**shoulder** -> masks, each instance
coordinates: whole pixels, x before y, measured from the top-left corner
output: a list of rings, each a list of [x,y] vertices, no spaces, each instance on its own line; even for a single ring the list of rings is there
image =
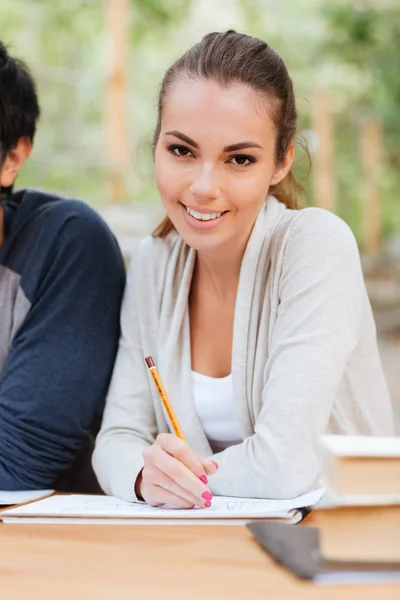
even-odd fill
[[[363,287],[363,279],[360,256],[356,240],[350,228],[342,219],[327,211],[317,208],[307,208],[297,212],[286,232],[281,255],[278,259],[278,271],[281,283],[292,281],[297,282],[296,285],[301,287],[313,282],[330,281],[329,286],[342,286],[346,281],[349,286]]]
[[[146,259],[152,261],[157,261],[160,259],[167,259],[172,251],[179,237],[174,231],[165,238],[156,238],[152,236],[147,236],[141,240],[136,247],[132,255],[132,263],[142,259]]]
[[[109,227],[98,213],[93,209],[82,201],[73,199],[59,198],[56,202],[49,204],[42,217],[47,220],[48,225],[54,224],[63,235],[64,238],[76,242],[80,240],[84,242],[103,242],[114,245],[116,244],[116,240]]]
[[[149,236],[141,240],[133,251],[128,271],[129,275],[128,278],[139,278],[143,281],[147,280],[149,282],[163,277],[168,269],[175,270],[177,262],[185,262],[185,257],[189,249],[184,243],[180,236],[176,232],[172,232],[164,238],[156,238]]]
[[[117,242],[104,220],[91,208],[83,202],[62,197],[34,189],[25,189],[17,192],[9,199],[12,209],[6,245],[4,249],[5,260],[11,269],[30,282],[29,289],[39,276],[43,277],[51,268],[79,264],[80,270],[87,268],[91,270],[98,264],[102,264],[109,270],[113,268],[120,274],[124,268],[121,253]]]
[[[147,236],[140,241],[137,246],[132,255],[132,262],[136,262],[145,259],[151,262],[157,262],[160,260],[168,261],[175,250],[183,244],[182,239],[174,230],[164,238],[159,238],[151,236]]]
[[[282,209],[272,233],[269,246],[272,259],[279,271],[292,267],[296,269],[309,266],[313,268],[318,268],[322,265],[336,264],[348,261],[348,265],[358,269],[360,261],[357,243],[354,235],[350,228],[341,218],[326,210],[314,207],[310,207],[298,210]]]
[[[111,285],[117,282],[119,286],[123,284],[125,272],[122,256],[117,242],[108,226],[98,213],[82,201],[53,195],[35,190],[26,190],[18,210],[18,219],[21,227],[20,244],[24,246],[23,263],[21,267],[25,284],[33,294],[33,287],[40,284],[44,276],[47,282],[62,275],[76,279],[78,273],[92,282],[104,282],[109,280]],[[34,278],[33,273],[38,274]]]
[[[287,230],[285,249],[286,253],[298,252],[301,249],[305,249],[311,252],[315,250],[334,251],[337,255],[341,253],[350,253],[358,256],[358,247],[353,233],[348,225],[339,217],[328,211],[318,208],[311,207],[296,211],[292,211],[295,213]]]
[[[35,217],[43,235],[53,242],[53,250],[61,254],[67,253],[71,256],[81,256],[87,262],[103,260],[109,260],[122,267],[122,257],[117,241],[107,224],[95,210],[82,201],[58,196],[52,196],[41,193],[41,201],[38,205]],[[38,192],[33,192],[33,202]]]
[[[350,228],[340,217],[326,210],[315,207],[311,207],[296,211],[294,211],[296,214],[293,220],[292,227],[294,231],[298,231],[309,232],[309,233],[323,231],[329,234],[341,235],[341,236],[354,238]]]
[[[41,230],[46,232],[48,238],[65,231],[72,237],[77,238],[82,234],[91,234],[113,239],[113,235],[105,222],[97,212],[85,203],[79,200],[60,196],[34,189],[25,189],[13,195],[18,200],[18,220],[21,225],[29,225],[29,229],[35,229],[36,233]]]
[[[167,237],[161,238],[145,237],[137,246],[132,255],[127,274],[127,282],[125,290],[125,306],[133,305],[144,314],[149,310],[154,314],[158,314],[164,301],[170,301],[178,296],[185,271],[193,255],[193,251],[187,246],[176,232],[171,232]]]

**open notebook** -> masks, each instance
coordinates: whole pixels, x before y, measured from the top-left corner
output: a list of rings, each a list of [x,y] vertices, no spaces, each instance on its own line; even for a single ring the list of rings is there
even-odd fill
[[[15,505],[33,501],[50,495],[55,491],[50,489],[44,490],[37,490],[15,491],[6,491],[0,490],[0,506]]]
[[[109,496],[73,495],[57,495],[20,507],[4,511],[0,516],[4,523],[27,523],[92,524],[212,524],[242,524],[251,520],[262,519],[282,520],[293,523],[299,522],[308,511],[304,510],[315,505],[321,498],[325,489],[320,489],[290,500],[267,500],[247,498],[215,497],[211,508],[205,509],[196,508],[189,510],[183,510],[165,507],[153,508],[144,503],[128,503]]]

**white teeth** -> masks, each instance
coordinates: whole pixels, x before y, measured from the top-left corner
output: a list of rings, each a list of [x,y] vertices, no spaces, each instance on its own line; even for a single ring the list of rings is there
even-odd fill
[[[193,217],[198,220],[206,221],[215,219],[219,217],[223,214],[222,212],[214,213],[201,213],[193,210],[188,207],[186,207],[187,212]]]

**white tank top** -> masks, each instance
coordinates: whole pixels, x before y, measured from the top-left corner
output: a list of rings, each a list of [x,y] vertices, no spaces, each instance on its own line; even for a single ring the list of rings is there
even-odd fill
[[[233,393],[232,375],[222,378],[215,378],[203,375],[193,371],[191,371],[193,395],[196,411],[206,436],[212,448],[213,452],[220,452],[228,447],[239,443],[243,441],[240,431],[239,419],[236,413],[236,407],[234,406]]]

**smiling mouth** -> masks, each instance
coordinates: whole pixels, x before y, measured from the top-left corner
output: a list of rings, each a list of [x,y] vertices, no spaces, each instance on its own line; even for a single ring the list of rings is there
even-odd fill
[[[189,215],[195,219],[199,221],[208,221],[218,219],[228,211],[217,212],[207,213],[201,213],[190,208],[184,205],[183,205]]]

